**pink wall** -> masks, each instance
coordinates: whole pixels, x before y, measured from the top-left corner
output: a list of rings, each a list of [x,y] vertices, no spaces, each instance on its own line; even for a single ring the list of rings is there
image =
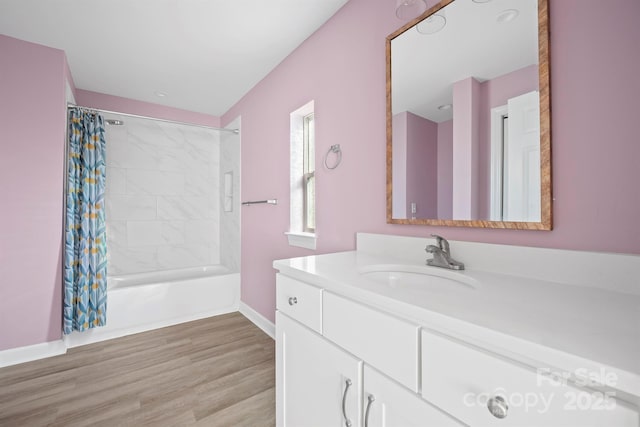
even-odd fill
[[[438,163],[438,175],[437,179],[438,185],[438,214],[437,218],[442,219],[451,219],[453,214],[452,210],[453,196],[453,171],[451,166],[453,163],[453,120],[449,120],[438,124],[438,145],[437,149]]]
[[[478,189],[479,153],[480,83],[472,77],[453,83],[453,121],[455,125],[453,129],[453,160],[452,164],[453,184],[453,214],[452,219],[469,220],[477,218],[478,214]]]
[[[437,213],[437,124],[429,120],[409,112],[404,112],[394,115],[392,120],[393,162],[393,185],[395,190],[393,194],[393,218],[433,218]],[[411,211],[411,202],[416,203],[416,211],[415,216]]]
[[[274,319],[275,279],[272,261],[279,258],[353,249],[357,231],[419,236],[439,233],[450,239],[531,246],[640,254],[640,200],[638,193],[640,148],[634,123],[638,114],[640,59],[636,49],[640,42],[640,28],[635,20],[640,14],[640,3],[636,0],[618,0],[615,8],[599,0],[551,0],[551,57],[554,206],[554,230],[546,232],[393,225],[386,224],[385,187],[385,37],[402,24],[394,15],[395,2],[384,0],[351,0],[325,25],[313,35],[223,116],[223,124],[242,114],[242,190],[244,199],[277,197],[280,205],[242,210],[242,300],[269,319]],[[315,100],[317,120],[317,150],[320,157],[332,144],[341,143],[344,155],[343,163],[335,171],[317,170],[318,251],[311,251],[289,247],[283,234],[288,228],[289,112],[311,99]]]
[[[392,157],[392,182],[396,190],[392,195],[392,218],[407,218],[407,124],[406,126],[408,113],[406,111],[392,116],[392,150],[394,154]]]
[[[410,206],[411,202],[415,202],[417,207],[416,218],[434,218],[437,214],[437,124],[429,120],[407,112],[407,217],[412,218]]]
[[[66,123],[65,78],[66,61],[64,52],[0,35],[0,133],[0,198],[2,205],[0,212],[0,350],[56,340],[61,337],[62,289],[61,255],[62,247],[64,153]]]
[[[220,117],[209,115],[141,101],[78,89],[76,92],[76,102],[78,105],[111,111],[138,115],[151,117],[160,119],[171,120],[207,126],[220,127]]]
[[[481,111],[487,115],[487,122],[490,109],[498,106],[505,105],[510,98],[535,90],[539,88],[538,65],[532,65],[527,67],[516,70],[509,73],[481,83]]]

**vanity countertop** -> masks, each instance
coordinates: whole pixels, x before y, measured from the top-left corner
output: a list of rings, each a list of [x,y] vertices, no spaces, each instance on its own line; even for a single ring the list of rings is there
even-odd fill
[[[372,280],[361,273],[368,266],[384,264],[417,265],[403,260],[357,251],[335,253],[274,261],[274,268],[286,275],[397,315],[429,328],[537,367],[600,379],[617,390],[640,397],[640,296],[606,290],[483,271],[465,270],[458,273],[478,283],[475,289],[453,286],[450,290],[395,287]]]

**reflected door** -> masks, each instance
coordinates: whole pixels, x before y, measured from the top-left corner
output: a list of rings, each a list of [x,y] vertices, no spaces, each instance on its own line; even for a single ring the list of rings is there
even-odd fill
[[[541,220],[540,146],[539,95],[537,91],[533,91],[508,100],[508,117],[504,135],[503,198],[503,221],[516,221],[537,222]]]

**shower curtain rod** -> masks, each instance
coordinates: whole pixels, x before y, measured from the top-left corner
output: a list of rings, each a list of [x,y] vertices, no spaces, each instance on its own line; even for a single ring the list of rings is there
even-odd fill
[[[147,119],[164,122],[198,127],[234,133],[234,134],[238,134],[240,130],[236,129],[220,128],[216,127],[171,120],[152,117],[108,110],[96,108],[80,106],[72,103],[67,103],[67,108],[78,108],[89,111],[97,111],[105,113],[115,114],[129,117]]]

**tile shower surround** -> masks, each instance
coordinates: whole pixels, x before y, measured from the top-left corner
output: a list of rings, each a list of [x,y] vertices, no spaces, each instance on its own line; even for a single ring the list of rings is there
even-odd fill
[[[240,135],[235,133],[223,132],[220,135],[220,177],[219,186],[221,194],[219,199],[221,204],[220,211],[220,263],[234,272],[240,272],[240,260],[241,256],[240,245],[240,179],[241,175],[240,166]],[[224,211],[224,174],[228,172],[232,172],[232,211]],[[241,129],[241,119],[238,117],[230,123],[226,125],[227,128],[236,129]]]
[[[107,151],[106,210],[109,274],[115,275],[216,264],[220,264],[220,135],[218,131],[203,128],[137,118],[108,114],[104,117],[124,120],[124,126],[106,125]]]

